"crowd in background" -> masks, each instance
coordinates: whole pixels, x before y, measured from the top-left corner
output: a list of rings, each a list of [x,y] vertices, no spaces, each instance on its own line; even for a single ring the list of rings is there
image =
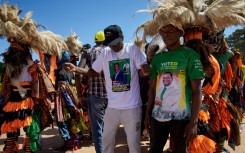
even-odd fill
[[[180,153],[213,152],[219,153],[228,152],[224,147],[224,143],[228,141],[229,146],[233,149],[241,144],[241,124],[244,114],[244,95],[245,71],[240,53],[236,50],[230,50],[224,38],[224,25],[222,30],[214,31],[205,25],[186,26],[185,20],[181,22],[175,18],[169,19],[171,13],[180,13],[175,9],[171,9],[161,15],[161,6],[160,4],[155,16],[148,24],[148,29],[143,32],[150,35],[149,27],[158,27],[152,33],[160,37],[161,41],[145,43],[141,47],[139,42],[131,43],[124,42],[124,36],[121,27],[117,25],[110,25],[103,30],[95,33],[94,37],[95,47],[88,44],[81,45],[77,40],[77,45],[72,44],[77,36],[68,37],[65,42],[61,41],[54,35],[49,35],[50,46],[41,43],[37,45],[35,41],[41,39],[46,40],[47,37],[34,32],[31,38],[38,38],[31,41],[23,36],[21,32],[11,33],[8,28],[16,28],[11,24],[6,26],[8,38],[10,45],[7,51],[2,54],[4,62],[4,71],[2,79],[0,120],[1,134],[7,134],[3,153],[14,153],[19,151],[18,139],[20,135],[20,128],[24,129],[25,137],[22,149],[28,153],[42,150],[41,136],[42,131],[53,124],[57,126],[64,143],[60,150],[78,150],[78,144],[83,138],[84,131],[89,131],[95,147],[96,153],[114,153],[115,145],[115,139],[119,125],[123,125],[126,134],[129,153],[141,153],[141,138],[150,140],[149,153],[161,153],[168,139],[170,142],[168,152]],[[31,20],[23,20],[24,24],[21,29],[12,29],[28,33],[27,29],[35,25]],[[31,51],[38,48],[40,60],[33,61]],[[52,51],[44,53],[40,50],[46,47]]]

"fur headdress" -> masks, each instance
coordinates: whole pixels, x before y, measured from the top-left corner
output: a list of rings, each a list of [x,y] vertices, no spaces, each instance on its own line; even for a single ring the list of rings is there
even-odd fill
[[[159,28],[166,25],[171,24],[181,30],[185,32],[186,39],[190,33],[191,34],[189,39],[201,39],[202,35],[195,35],[200,32],[201,33],[207,33],[211,31],[219,31],[227,27],[235,25],[245,25],[245,0],[152,0],[153,6],[146,10],[141,10],[137,12],[148,12],[153,14],[153,19],[144,23],[137,28],[136,33],[137,40],[142,43],[146,42],[146,37],[152,37],[157,34]],[[194,35],[193,34],[194,29]]]

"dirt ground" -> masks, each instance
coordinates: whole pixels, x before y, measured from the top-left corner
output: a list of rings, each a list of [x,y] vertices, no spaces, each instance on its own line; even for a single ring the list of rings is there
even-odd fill
[[[58,132],[57,128],[56,127],[52,128],[50,127],[43,131],[42,134],[43,150],[37,153],[66,153],[71,152],[73,151],[56,151],[57,149],[63,145],[63,141],[61,137]],[[120,126],[117,133],[116,142],[115,153],[127,153],[127,147],[126,138],[124,130],[122,126]],[[79,149],[73,152],[77,153],[95,153],[93,143],[89,137],[86,133],[85,136],[84,140],[79,143]],[[237,146],[235,151],[230,148],[227,144],[226,142],[225,147],[225,148],[231,152],[229,153],[245,153],[245,121],[244,119],[242,125],[243,129],[242,138],[242,142],[240,146]],[[143,141],[143,139],[141,143],[142,153],[147,153],[147,150],[149,146],[149,141]],[[20,149],[19,153],[23,153],[25,152],[21,149],[23,140],[24,140],[24,134],[22,130],[19,140],[20,146],[19,144]],[[2,135],[0,138],[0,153],[2,153],[4,142],[6,135]],[[166,143],[166,147],[164,149],[170,145]]]

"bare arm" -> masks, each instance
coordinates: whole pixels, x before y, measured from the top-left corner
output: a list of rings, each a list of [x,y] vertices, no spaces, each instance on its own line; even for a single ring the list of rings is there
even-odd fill
[[[148,99],[147,108],[145,120],[145,125],[148,130],[150,127],[150,123],[151,115],[154,105],[156,90],[156,79],[150,79],[150,87],[148,91],[148,95],[149,95]]]
[[[195,80],[191,81],[192,95],[192,113],[191,120],[189,120],[193,123],[197,123],[200,109],[202,101],[200,100],[202,99],[201,96],[202,96],[201,93],[201,80],[199,79],[200,80]]]
[[[97,76],[99,75],[96,71],[91,68],[84,68],[78,67],[74,65],[71,63],[64,63],[63,66],[64,67],[66,71],[70,72],[74,72],[79,74],[83,74],[87,76]]]
[[[149,76],[150,72],[150,65],[148,64],[144,64],[142,65],[141,66],[141,70],[140,68],[139,73],[140,77],[142,77]]]
[[[94,70],[91,68],[84,68],[76,67],[76,69],[75,73],[83,74],[87,76],[91,76],[94,77],[97,76],[95,77],[99,76],[99,73],[98,73]]]
[[[188,142],[192,140],[197,136],[197,125],[199,113],[201,105],[201,81],[200,79],[196,79],[191,81],[192,97],[192,112],[190,121],[187,126],[185,130],[185,135],[187,139],[187,143]]]

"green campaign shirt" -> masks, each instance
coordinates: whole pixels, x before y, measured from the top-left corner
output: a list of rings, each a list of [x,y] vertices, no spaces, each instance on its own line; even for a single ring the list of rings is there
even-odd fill
[[[152,61],[151,66],[151,71],[150,78],[156,78],[156,88],[155,103],[152,114],[153,117],[160,121],[176,120],[189,119],[191,115],[191,97],[192,97],[190,81],[196,79],[203,79],[204,76],[199,54],[190,48],[183,46],[175,50],[167,52],[162,52],[155,55]]]

